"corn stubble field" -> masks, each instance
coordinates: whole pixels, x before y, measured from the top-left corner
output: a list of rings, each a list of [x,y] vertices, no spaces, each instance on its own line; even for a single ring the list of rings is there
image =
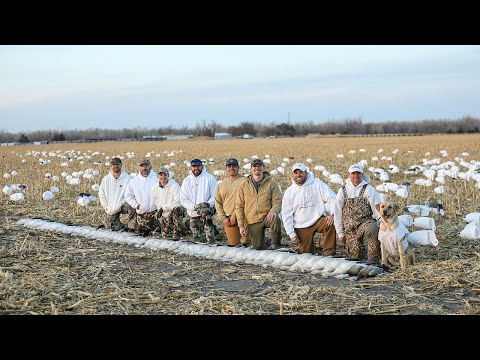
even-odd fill
[[[195,140],[151,142],[117,142],[0,147],[0,173],[16,175],[2,178],[2,187],[17,184],[26,184],[23,201],[13,201],[2,192],[0,214],[0,313],[9,314],[383,314],[480,314],[480,240],[465,240],[458,235],[467,223],[462,219],[470,212],[479,211],[479,190],[473,181],[445,176],[444,193],[438,195],[429,187],[415,185],[415,180],[425,176],[402,173],[411,167],[436,158],[443,162],[462,158],[467,162],[480,160],[480,136],[476,135],[372,137],[333,137],[273,139]],[[39,217],[57,222],[96,226],[102,225],[103,211],[97,199],[84,207],[77,204],[77,196],[82,192],[98,195],[92,188],[109,170],[109,158],[118,155],[123,157],[124,168],[129,174],[137,171],[137,160],[149,154],[154,170],[168,164],[180,184],[190,168],[183,161],[198,158],[216,161],[206,165],[207,171],[223,170],[226,158],[235,157],[243,164],[249,164],[254,154],[263,159],[269,156],[270,164],[266,164],[266,171],[277,169],[284,162],[285,172],[274,175],[284,191],[289,184],[291,164],[303,161],[315,176],[323,180],[336,192],[341,186],[329,182],[315,166],[320,165],[346,179],[348,165],[366,159],[365,169],[375,187],[383,182],[367,170],[370,166],[387,169],[392,163],[401,169],[397,174],[390,174],[390,181],[400,184],[407,181],[412,184],[408,199],[388,194],[402,207],[434,200],[443,202],[446,217],[435,216],[439,251],[430,246],[414,246],[417,264],[403,273],[400,268],[391,268],[385,275],[354,281],[326,278],[308,273],[297,273],[245,264],[223,262],[78,237],[50,232],[31,230],[15,224],[19,219]],[[94,173],[86,169],[98,170],[98,174],[87,178],[79,175],[80,185],[68,184],[61,174],[79,172]],[[60,190],[51,201],[42,201],[42,194],[54,185]],[[337,255],[347,256],[345,247],[337,243]],[[282,244],[294,248],[284,233]]]

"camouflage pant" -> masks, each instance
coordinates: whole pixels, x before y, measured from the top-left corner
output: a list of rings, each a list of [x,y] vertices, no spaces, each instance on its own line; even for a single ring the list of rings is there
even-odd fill
[[[217,232],[215,225],[213,224],[212,215],[203,215],[205,216],[191,217],[190,220],[190,227],[192,234],[192,239],[195,241],[199,241],[204,243],[207,242],[211,244],[215,243],[215,239]]]
[[[347,231],[345,233],[346,243],[349,257],[356,258],[365,259],[366,255],[368,260],[374,261],[378,261],[380,257],[380,243],[378,239],[378,234],[379,228],[373,219],[362,223],[356,230],[354,233]],[[365,242],[366,244],[366,250],[365,247]]]
[[[136,213],[136,222],[135,231],[143,236],[147,236],[148,235],[153,231],[155,230],[156,211],[152,211],[152,212],[140,214]]]
[[[187,230],[184,225],[184,221],[185,211],[183,207],[175,207],[169,214],[168,216],[164,216],[160,215],[158,220],[159,220],[161,228],[161,233],[162,237],[167,238],[171,232],[173,235],[173,239],[178,239],[182,236],[186,235]]]
[[[118,231],[123,229],[126,227],[130,229],[134,230],[135,226],[136,218],[135,220],[136,213],[134,209],[127,203],[125,202],[118,213],[112,215],[106,214],[105,224],[106,223],[105,228],[110,229],[114,231]],[[129,218],[127,226],[121,223],[120,218],[120,214],[128,214]]]

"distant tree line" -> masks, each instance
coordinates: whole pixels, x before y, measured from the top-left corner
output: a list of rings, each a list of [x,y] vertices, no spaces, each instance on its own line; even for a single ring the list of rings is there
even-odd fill
[[[394,134],[453,134],[480,133],[480,119],[468,116],[459,119],[451,120],[390,121],[378,123],[363,123],[362,118],[349,118],[338,121],[330,121],[319,123],[312,121],[293,123],[280,122],[258,123],[245,121],[235,126],[223,126],[220,122],[213,120],[199,122],[192,128],[186,126],[180,127],[172,127],[144,128],[140,127],[119,129],[108,129],[92,128],[84,130],[79,129],[59,131],[51,130],[39,130],[28,132],[13,133],[0,129],[0,142],[16,142],[25,143],[37,141],[75,141],[93,139],[122,140],[137,140],[147,135],[165,136],[172,135],[187,135],[213,137],[216,132],[226,132],[235,137],[247,134],[259,137],[286,137],[303,136],[311,134],[328,135],[371,135]]]

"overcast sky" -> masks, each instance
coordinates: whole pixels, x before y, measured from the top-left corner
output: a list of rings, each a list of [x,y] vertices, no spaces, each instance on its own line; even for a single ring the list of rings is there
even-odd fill
[[[62,130],[94,128],[117,129],[139,127],[194,126],[198,123],[214,121],[227,125],[237,125],[244,121],[265,123],[274,122],[321,122],[361,117],[364,122],[436,119],[455,119],[466,115],[480,117],[480,46],[370,45],[337,46],[317,45],[231,45],[85,46],[28,46],[0,46],[0,130],[15,132],[48,129]]]

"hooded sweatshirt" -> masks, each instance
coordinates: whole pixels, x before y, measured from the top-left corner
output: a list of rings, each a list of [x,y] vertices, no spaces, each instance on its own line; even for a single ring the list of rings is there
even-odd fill
[[[330,210],[335,208],[335,194],[324,182],[319,179],[314,178],[312,174],[307,172],[307,178],[304,184],[298,185],[292,178],[292,183],[287,189],[284,194],[282,202],[282,219],[287,235],[291,238],[296,235],[294,228],[306,228],[312,226],[321,216],[325,215],[326,209],[325,205],[327,202],[330,206]]]
[[[180,193],[180,202],[187,210],[187,214],[192,217],[197,217],[200,215],[193,209],[196,205],[203,202],[207,202],[213,209],[215,206],[215,193],[217,184],[217,180],[214,176],[207,172],[205,166],[200,174],[197,178],[190,169],[189,174],[182,182]]]
[[[342,187],[337,191],[334,216],[334,223],[337,235],[342,236],[344,235],[343,218],[342,212],[345,202]],[[375,205],[381,203],[381,199],[380,196],[372,185],[367,185],[363,196],[367,198],[372,210],[372,218],[377,221],[381,216],[377,213]],[[360,185],[354,186],[349,177],[346,181],[345,187],[348,198],[358,197],[364,184],[370,184],[370,177],[364,174]]]
[[[124,169],[122,169],[121,174],[119,178],[115,178],[111,169],[108,174],[102,179],[99,190],[98,194],[101,205],[105,211],[109,215],[113,215],[119,212],[121,208],[126,201],[124,195],[128,182],[132,179],[130,175],[126,173]]]
[[[170,178],[167,184],[163,187],[160,186],[160,182],[157,182],[152,188],[152,195],[158,209],[162,208],[163,211],[162,214],[163,217],[167,217],[175,207],[181,207],[180,196],[180,186],[175,180]]]
[[[154,171],[150,171],[149,175],[145,177],[140,174],[140,172],[129,182],[125,191],[125,198],[129,205],[136,209],[137,214],[142,214],[151,212],[157,209],[155,202],[152,195],[152,188],[158,181],[157,177]],[[140,209],[137,209],[137,207],[140,203]]]

